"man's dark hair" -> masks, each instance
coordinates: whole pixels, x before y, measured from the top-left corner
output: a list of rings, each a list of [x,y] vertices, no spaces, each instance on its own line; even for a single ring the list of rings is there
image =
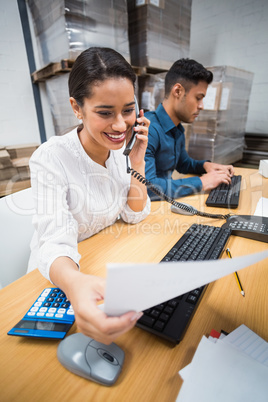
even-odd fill
[[[199,81],[204,81],[208,84],[212,83],[213,77],[213,73],[207,69],[201,64],[192,59],[187,58],[183,58],[176,61],[171,67],[167,73],[165,79],[165,94],[166,98],[169,95],[172,88],[176,83],[180,83],[184,88],[186,92],[194,85],[198,85]]]

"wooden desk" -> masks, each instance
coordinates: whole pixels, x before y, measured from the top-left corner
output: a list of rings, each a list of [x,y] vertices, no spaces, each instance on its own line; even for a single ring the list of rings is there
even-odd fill
[[[190,362],[202,335],[208,335],[211,329],[231,331],[243,323],[268,341],[268,305],[267,300],[268,264],[266,260],[240,271],[239,274],[247,297],[242,298],[233,274],[210,284],[188,329],[182,342],[174,347],[158,338],[138,328],[120,337],[116,342],[125,352],[125,360],[123,370],[114,386],[110,387],[101,386],[70,373],[58,361],[56,355],[58,341],[30,339],[6,336],[7,331],[19,321],[44,287],[51,286],[36,270],[13,283],[0,291],[0,306],[1,327],[0,350],[1,365],[0,372],[1,391],[0,398],[1,402],[50,401],[98,401],[145,401],[174,402],[182,384],[178,371]],[[177,215],[170,212],[170,205],[164,202],[154,202],[152,206],[152,214],[144,221],[137,225],[127,225],[119,221],[114,225],[80,244],[79,249],[82,255],[81,268],[83,272],[105,276],[105,267],[107,262],[158,262],[193,222],[222,226],[223,221],[196,217]],[[237,214],[253,214],[258,200],[261,196],[268,197],[268,180],[259,175],[256,170],[246,169],[236,169],[236,173],[242,173],[243,177],[240,205]],[[232,236],[229,245],[234,257],[267,249],[268,244]],[[216,213],[226,211],[204,207],[207,195],[194,195],[183,200],[200,209]],[[69,334],[77,331],[75,323]]]

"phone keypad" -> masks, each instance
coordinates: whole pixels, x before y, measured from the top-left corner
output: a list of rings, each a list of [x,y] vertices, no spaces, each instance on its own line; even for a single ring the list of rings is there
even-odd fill
[[[230,227],[233,229],[246,230],[254,231],[258,231],[264,233],[268,232],[268,227],[267,229],[266,224],[257,222],[245,221],[235,221],[230,223]]]
[[[37,318],[41,317],[47,319],[56,319],[73,322],[74,318],[74,312],[69,300],[67,298],[65,294],[58,288],[46,288],[28,311],[25,317]]]

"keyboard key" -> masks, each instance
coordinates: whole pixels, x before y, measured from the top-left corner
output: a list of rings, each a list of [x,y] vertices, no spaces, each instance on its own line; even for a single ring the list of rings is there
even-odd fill
[[[168,314],[162,313],[159,317],[161,320],[165,322],[168,321],[168,320],[170,316]]]
[[[164,329],[165,325],[166,324],[162,321],[157,321],[154,326],[154,329],[160,331],[160,332]]]
[[[177,306],[178,302],[177,300],[173,299],[169,301],[168,300],[168,305],[175,308]]]
[[[195,295],[190,294],[187,298],[186,301],[193,304],[197,304],[196,303],[198,299]]]
[[[167,305],[164,309],[164,313],[168,314],[168,315],[172,314],[172,313],[174,310],[172,307],[168,306]]]
[[[201,290],[200,289],[196,289],[192,291],[191,290],[191,294],[197,297],[199,297]]]
[[[147,326],[152,327],[155,321],[155,319],[146,315],[144,315],[139,319],[139,323]]]
[[[160,314],[160,311],[158,310],[153,309],[150,313],[151,316],[155,318],[158,318]]]

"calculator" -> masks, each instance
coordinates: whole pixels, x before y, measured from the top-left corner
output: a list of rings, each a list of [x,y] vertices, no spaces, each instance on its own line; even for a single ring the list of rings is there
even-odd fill
[[[25,315],[7,334],[11,335],[27,337],[43,338],[58,339],[63,339],[75,320],[74,312],[72,307],[64,292],[57,288],[45,288]]]

